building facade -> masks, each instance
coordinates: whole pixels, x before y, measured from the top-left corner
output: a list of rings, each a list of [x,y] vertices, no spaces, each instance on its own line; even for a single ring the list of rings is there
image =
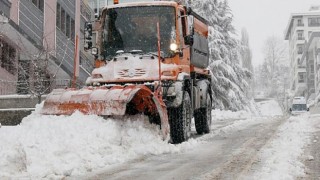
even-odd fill
[[[314,68],[314,59],[306,57],[312,57],[305,53],[305,46],[311,36],[313,32],[317,32],[320,31],[320,12],[317,6],[310,7],[310,11],[303,13],[296,13],[292,14],[289,20],[285,33],[285,40],[289,40],[289,47],[290,69],[290,75],[291,79],[290,84],[291,91],[297,96],[301,96],[310,97],[315,92],[314,81],[314,71],[311,70]]]
[[[0,12],[1,12],[0,14],[5,16],[8,17],[10,16],[10,12],[11,2],[8,0],[0,0]]]
[[[312,32],[308,40],[305,45],[305,50],[303,56],[303,60],[307,61],[309,65],[308,68],[307,72],[309,73],[310,77],[310,84],[308,88],[310,94],[310,98],[316,100],[316,102],[320,102],[320,28],[318,32]]]
[[[86,21],[90,21],[93,16],[93,12],[84,0],[52,0],[48,1],[42,0],[0,0],[0,9],[2,16],[8,19],[8,22],[2,24],[0,28],[0,41],[3,46],[0,50],[2,54],[1,62],[11,62],[9,63],[2,63],[4,67],[0,68],[0,87],[8,87],[5,82],[13,84],[14,87],[1,92],[0,94],[10,94],[19,92],[19,82],[23,82],[38,81],[39,72],[42,74],[40,79],[51,83],[55,83],[55,87],[64,86],[69,86],[74,74],[78,77],[78,83],[83,85],[93,68],[93,57],[88,53],[83,50],[84,25]],[[40,63],[47,72],[38,71],[35,69]],[[28,83],[21,85],[28,86]]]

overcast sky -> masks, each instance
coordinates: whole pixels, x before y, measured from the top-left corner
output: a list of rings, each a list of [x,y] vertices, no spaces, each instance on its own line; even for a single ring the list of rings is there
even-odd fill
[[[273,35],[278,36],[284,39],[284,32],[288,23],[289,19],[291,13],[302,12],[308,11],[311,5],[320,5],[320,0],[228,0],[230,7],[233,12],[234,18],[234,25],[236,26],[237,32],[240,37],[242,27],[246,28],[249,34],[250,41],[250,45],[253,52],[253,65],[256,66],[262,62],[263,56],[262,50],[264,42],[268,37]]]

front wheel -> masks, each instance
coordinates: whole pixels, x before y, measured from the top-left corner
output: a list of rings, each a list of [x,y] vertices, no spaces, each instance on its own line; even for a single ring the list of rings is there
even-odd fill
[[[185,141],[190,137],[191,129],[191,102],[189,94],[186,90],[184,93],[182,102],[180,106],[176,108],[172,108],[168,110],[169,119],[170,127],[170,133],[171,139],[173,144],[176,144],[181,143]]]
[[[211,114],[212,108],[212,104],[209,93],[207,93],[206,98],[206,107],[201,108],[195,112],[194,116],[195,122],[195,124],[196,130],[198,134],[206,134],[210,132],[210,129],[212,121],[212,112]]]

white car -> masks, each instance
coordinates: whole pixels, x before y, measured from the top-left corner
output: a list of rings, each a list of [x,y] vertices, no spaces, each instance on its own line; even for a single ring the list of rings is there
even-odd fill
[[[294,115],[298,115],[306,112],[309,111],[309,107],[308,109],[306,101],[304,97],[294,97],[291,108],[290,109],[291,114]]]

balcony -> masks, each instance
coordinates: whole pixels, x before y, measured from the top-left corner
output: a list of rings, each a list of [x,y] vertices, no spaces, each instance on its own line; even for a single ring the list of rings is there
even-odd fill
[[[320,27],[320,23],[309,23],[309,27]]]
[[[305,38],[303,37],[298,37],[297,40],[305,40]]]
[[[302,23],[297,23],[297,26],[300,27],[304,27],[304,24]]]

